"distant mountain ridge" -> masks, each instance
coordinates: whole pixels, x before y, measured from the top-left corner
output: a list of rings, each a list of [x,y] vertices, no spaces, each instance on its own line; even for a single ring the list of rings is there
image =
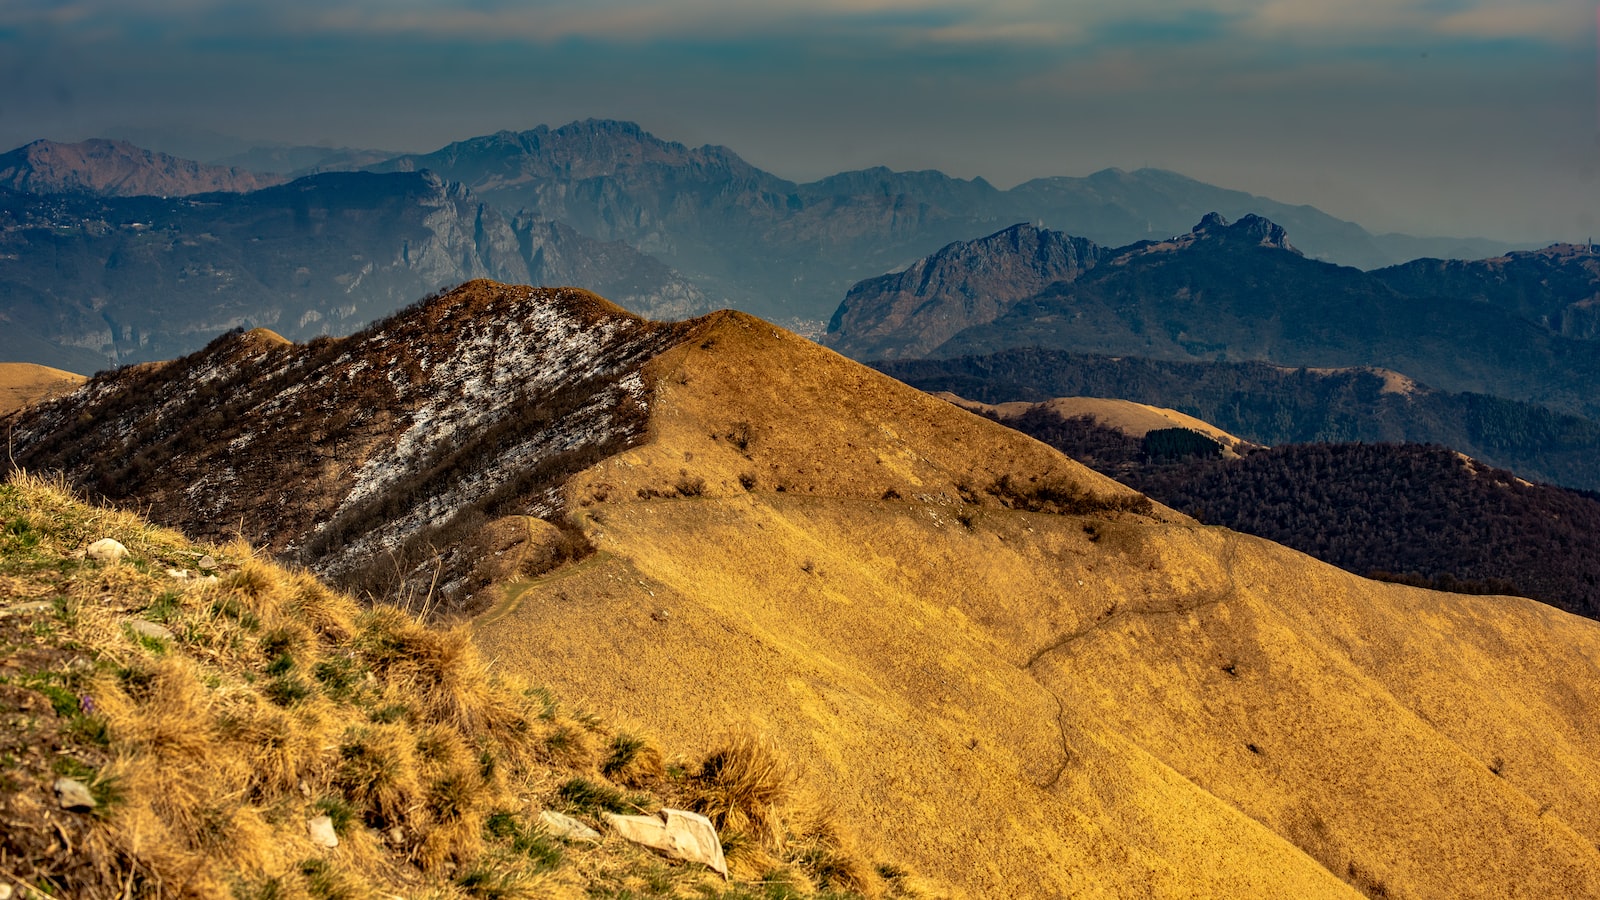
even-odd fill
[[[879,361],[873,365],[893,377],[930,392],[946,392],[990,404],[1080,396],[1117,398],[1179,410],[1248,440],[1267,445],[1320,442],[1400,442],[1441,444],[1534,480],[1594,491],[1600,487],[1600,422],[1535,405],[1481,394],[1444,392],[1384,370],[1291,368],[1258,362],[1240,363],[1152,360],[1023,348],[986,355],[941,359]]]
[[[527,209],[603,239],[624,241],[671,264],[728,304],[764,314],[826,319],[853,282],[897,268],[944,245],[1020,222],[1045,221],[1110,247],[1180,232],[1209,210],[1234,218],[1257,213],[1287,226],[1309,255],[1369,269],[1410,259],[1397,243],[1315,210],[1218,188],[1161,170],[1105,170],[1083,178],[1039,178],[1003,192],[982,179],[962,180],[936,171],[896,172],[881,167],[841,173],[802,185],[762,171],[722,146],[691,148],[655,137],[634,123],[591,119],[556,128],[507,131],[453,143],[432,153],[405,155],[372,167],[377,172],[427,168],[464,183],[485,198],[509,209]],[[1507,249],[1492,241],[1441,239],[1437,244],[1486,256]]]
[[[88,373],[111,365],[170,358],[195,349],[231,328],[267,326],[294,340],[348,332],[430,293],[478,277],[600,286],[634,307],[664,317],[683,317],[709,307],[696,288],[662,264],[623,245],[594,241],[565,226],[529,216],[509,219],[462,188],[429,173],[327,173],[247,194],[210,194],[179,198],[97,198],[73,195],[46,197],[0,190],[0,257],[0,288],[8,300],[0,311],[0,359],[27,360]]]
[[[943,246],[1019,222],[1072,223],[1072,231],[1104,247],[1180,233],[1206,209],[1247,217],[1261,211],[1289,226],[1304,252],[1368,266],[1392,260],[1365,230],[1315,211],[1206,185],[1169,172],[1105,170],[1084,178],[1042,178],[1003,192],[982,179],[962,180],[935,171],[895,172],[879,166],[799,184],[762,171],[723,146],[690,147],[657,138],[633,123],[588,119],[557,128],[498,133],[456,142],[434,152],[379,159],[381,152],[281,146],[227,160],[278,169],[305,163],[315,173],[360,168],[387,173],[430,171],[464,186],[487,210],[486,241],[500,220],[564,227],[566,249],[557,251],[550,236],[521,238],[527,265],[501,269],[461,262],[449,278],[489,275],[554,283],[571,274],[642,314],[676,317],[723,305],[754,311],[811,336],[820,335],[843,294],[858,280],[898,269]],[[21,212],[11,220],[24,231],[47,222],[53,234],[7,235],[12,251],[42,258],[40,243],[67,241],[92,233],[105,238],[104,216],[71,197],[198,196],[197,192],[243,192],[284,178],[188,162],[114,141],[73,145],[39,143],[13,152],[12,182],[38,202],[6,201]],[[96,352],[109,342],[56,328],[51,339],[30,331],[10,338],[16,358],[80,369],[97,365],[78,351],[49,346],[64,341]],[[66,304],[104,304],[94,285],[120,278],[112,271],[131,257],[113,254],[114,242],[96,240],[70,251],[69,277],[82,282],[84,293]],[[225,244],[244,232],[228,227],[211,230],[203,248],[177,245],[195,268],[233,270],[258,248]],[[582,237],[593,250],[606,245],[604,267],[585,263],[572,248]],[[250,278],[222,285],[218,303],[237,303]],[[410,299],[447,286],[419,276]],[[148,333],[158,343],[184,351],[196,345]],[[39,296],[37,285],[13,294],[26,307]],[[123,348],[106,353],[109,360],[143,358]],[[270,321],[272,309],[265,308],[240,320]],[[532,260],[541,250],[566,266]],[[601,274],[620,264],[626,269],[607,281]],[[216,318],[203,307],[194,316],[199,323]],[[222,210],[239,208],[226,199],[213,201]],[[169,301],[153,296],[144,299],[157,307]],[[28,282],[25,270],[10,280]],[[389,312],[403,300],[372,312]]]
[[[1494,260],[1442,264],[1426,261],[1366,273],[1309,259],[1294,249],[1282,227],[1253,215],[1230,225],[1210,214],[1186,235],[1094,253],[1095,265],[1037,290],[1033,258],[1003,235],[947,246],[925,264],[930,271],[969,268],[976,272],[1026,272],[1013,287],[990,283],[991,295],[1015,298],[985,307],[987,321],[970,321],[952,335],[952,318],[939,312],[961,277],[953,272],[904,296],[891,281],[863,281],[846,297],[825,341],[832,347],[860,358],[979,355],[1023,347],[1174,360],[1257,360],[1295,367],[1375,366],[1395,370],[1443,390],[1497,395],[1591,417],[1600,416],[1600,402],[1590,388],[1600,377],[1596,343],[1579,337],[1600,283],[1600,255],[1586,247],[1514,253]],[[1432,277],[1442,267],[1449,280]]]
[[[79,193],[102,197],[177,196],[214,192],[249,192],[285,182],[282,176],[257,173],[243,168],[208,165],[145,150],[124,141],[93,139],[68,145],[41,139],[0,156],[0,187],[40,194]]]

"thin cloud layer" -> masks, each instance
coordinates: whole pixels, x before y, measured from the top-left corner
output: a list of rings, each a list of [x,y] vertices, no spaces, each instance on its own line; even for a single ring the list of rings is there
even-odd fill
[[[36,138],[72,139],[140,128],[201,129],[264,140],[423,150],[476,134],[594,116],[632,119],[673,140],[723,143],[783,176],[801,179],[877,164],[983,176],[998,184],[1112,166],[1158,165],[1226,185],[1316,205],[1375,227],[1536,239],[1585,236],[1599,208],[1593,0],[893,0],[457,0],[13,0],[0,5],[0,137],[8,148]]]

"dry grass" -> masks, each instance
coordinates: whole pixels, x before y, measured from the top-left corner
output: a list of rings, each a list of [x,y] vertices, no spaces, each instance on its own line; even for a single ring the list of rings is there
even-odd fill
[[[1192,524],[1155,506],[1147,516],[1119,507],[1130,494],[1083,472],[1051,450],[736,314],[723,315],[654,363],[650,440],[577,477],[571,497],[598,550],[591,562],[542,578],[481,619],[476,640],[486,653],[702,754],[719,748],[708,723],[748,721],[804,765],[872,852],[905,861],[974,896],[1352,896],[1380,885],[1392,896],[1600,896],[1600,777],[1596,624],[1517,600],[1450,597],[1371,584],[1263,542]],[[684,470],[707,483],[697,497],[667,495]]]
[[[579,778],[636,806],[696,803],[703,784],[678,766],[670,774],[658,746],[635,731],[623,731],[492,673],[463,630],[437,630],[394,608],[364,608],[308,578],[255,558],[248,546],[198,547],[129,515],[84,506],[56,485],[25,475],[0,486],[0,572],[12,597],[55,596],[50,608],[0,616],[0,638],[8,660],[0,686],[53,708],[48,721],[64,743],[54,768],[81,778],[101,801],[93,815],[70,814],[58,834],[44,824],[53,806],[49,756],[7,757],[11,790],[0,804],[3,879],[69,897],[519,897],[614,896],[625,883],[652,883],[653,897],[738,897],[744,892],[697,867],[669,864],[625,843],[564,846],[537,826],[538,809],[559,803],[561,788]],[[83,560],[82,547],[105,535],[123,542],[131,553],[119,564]],[[331,818],[340,844],[332,851],[312,844],[306,823],[321,814]],[[39,742],[9,719],[0,728],[7,749]],[[216,559],[216,581],[193,577],[204,554]]]
[[[87,381],[83,376],[50,367],[26,363],[0,363],[0,416],[4,416],[31,404],[70,392]]]

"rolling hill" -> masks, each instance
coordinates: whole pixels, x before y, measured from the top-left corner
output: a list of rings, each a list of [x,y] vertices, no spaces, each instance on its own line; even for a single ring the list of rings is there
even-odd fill
[[[80,386],[86,380],[83,376],[53,368],[24,363],[0,363],[0,416],[7,415],[35,402],[68,393]]]
[[[943,398],[1033,436],[1092,468],[1204,521],[1273,540],[1354,573],[1462,592],[1516,594],[1538,599],[1579,615],[1600,619],[1600,496],[1530,482],[1439,445],[1382,443],[1321,443],[1255,447],[1200,420],[1130,402],[1087,398],[1060,398],[1042,403],[979,404],[943,393]],[[1212,441],[1175,441],[1174,428],[1205,435]],[[1151,433],[1167,439],[1164,446],[1152,444]]]
[[[985,355],[932,360],[889,360],[873,364],[893,377],[932,392],[947,392],[989,404],[1079,396],[1112,397],[1181,411],[1255,443],[1402,442],[1443,444],[1495,466],[1515,471],[1530,479],[1585,490],[1600,490],[1600,422],[1494,396],[1439,391],[1392,371],[1369,368],[1293,368],[1262,363],[1181,362],[1024,348]]]
[[[1196,523],[1005,427],[962,411],[745,314],[725,312],[670,326],[647,323],[587,294],[472,283],[345,339],[293,346],[235,334],[184,360],[103,375],[74,395],[34,407],[12,422],[22,464],[53,469],[202,535],[244,526],[246,537],[336,575],[361,555],[405,579],[388,589],[421,604],[431,586],[471,611],[474,641],[499,670],[520,673],[694,751],[714,745],[716,727],[742,723],[772,736],[864,833],[863,843],[971,896],[1583,896],[1600,892],[1599,625],[1527,599],[1451,595],[1364,580],[1267,541]],[[280,439],[307,446],[314,459],[279,453]],[[416,535],[419,559],[395,555]]]

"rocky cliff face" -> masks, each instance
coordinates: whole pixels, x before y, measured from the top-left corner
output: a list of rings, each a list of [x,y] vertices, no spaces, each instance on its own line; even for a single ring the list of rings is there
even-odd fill
[[[0,156],[0,187],[41,194],[80,193],[106,197],[152,196],[182,196],[213,192],[249,192],[284,182],[284,177],[257,173],[239,168],[207,165],[146,150],[123,141],[93,139],[73,144],[39,140]]]
[[[556,285],[586,284],[615,293],[654,316],[680,316],[705,310],[705,299],[678,274],[624,245],[601,242],[533,218],[511,221],[469,191],[429,173],[329,173],[243,195],[208,195],[202,199],[99,198],[0,193],[0,254],[10,260],[0,272],[0,285],[11,300],[0,313],[12,326],[0,337],[0,359],[27,360],[88,373],[115,364],[167,358],[189,352],[229,328],[269,327],[294,340],[347,332],[442,288],[480,277]]]
[[[954,243],[902,271],[857,283],[846,296],[827,327],[831,345],[842,352],[862,358],[888,358],[924,355],[968,327],[991,322],[1016,302],[1056,282],[1070,282],[1097,265],[1105,251],[1088,240],[1025,225],[1017,225],[979,240]]]
[[[657,138],[628,122],[589,120],[560,127],[498,133],[452,144],[434,153],[399,157],[375,167],[380,171],[431,169],[464,183],[490,202],[565,222],[584,234],[627,243],[685,273],[718,303],[765,314],[825,319],[854,282],[902,266],[953,241],[968,240],[1017,222],[1044,222],[1110,247],[1181,232],[1209,209],[1235,218],[1262,214],[1292,229],[1310,256],[1366,268],[1392,264],[1423,243],[1400,236],[1374,237],[1359,226],[1311,209],[1219,188],[1161,170],[1105,170],[1088,176],[1035,179],[1003,192],[981,179],[963,180],[934,171],[896,172],[880,167],[836,174],[810,183],[795,183],[756,168],[723,146],[690,147]],[[1491,255],[1505,248],[1492,242],[1465,240],[1450,243],[1468,254]]]

